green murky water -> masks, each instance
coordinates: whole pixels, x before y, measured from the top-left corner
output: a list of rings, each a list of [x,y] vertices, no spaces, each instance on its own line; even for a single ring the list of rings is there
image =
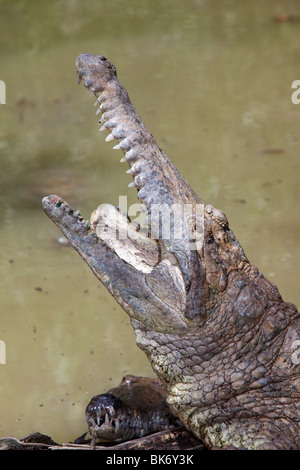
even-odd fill
[[[128,90],[133,102],[159,143],[197,192],[207,201],[226,212],[232,227],[251,261],[269,278],[277,284],[284,298],[299,305],[299,201],[300,106],[291,102],[291,83],[300,78],[299,65],[300,21],[274,22],[273,18],[282,12],[300,18],[300,9],[298,0],[232,0],[96,1],[56,0],[51,2],[2,0],[0,4],[0,79],[6,83],[6,105],[0,105],[0,193],[1,213],[0,228],[1,246],[0,339],[6,346],[6,364],[0,364],[0,434],[21,437],[33,431],[45,432],[60,442],[72,440],[85,431],[84,408],[91,397],[116,384],[125,373],[149,375],[152,371],[144,355],[135,345],[135,339],[127,317],[73,250],[58,243],[59,232],[41,210],[40,198],[50,193],[57,193],[81,211],[86,219],[99,203],[110,202],[117,205],[119,195],[130,195],[130,200],[135,203],[135,194],[126,188],[130,180],[111,145],[105,144],[99,132],[93,106],[94,100],[82,86],[78,87],[74,69],[75,57],[82,52],[102,53],[116,64],[119,77]]]

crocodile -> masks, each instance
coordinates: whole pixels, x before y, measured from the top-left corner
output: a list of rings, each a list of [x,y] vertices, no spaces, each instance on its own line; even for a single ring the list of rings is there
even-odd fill
[[[159,431],[172,429],[181,425],[180,421],[172,415],[166,401],[166,392],[160,379],[126,375],[118,386],[109,390],[109,392],[100,394],[93,397],[88,404],[85,412],[89,430],[92,437],[91,444],[91,448],[94,449],[96,441],[105,442],[121,442],[145,436]]]
[[[108,131],[105,141],[117,140],[114,149],[123,151],[122,162],[128,162],[133,181],[128,186],[136,188],[144,223],[136,224],[117,208],[107,204],[100,205],[87,221],[59,196],[50,195],[42,199],[42,208],[68,239],[70,243],[129,316],[136,335],[136,343],[146,354],[154,371],[166,387],[168,404],[172,413],[209,449],[300,449],[300,319],[296,306],[283,300],[275,284],[266,279],[248,259],[231,228],[224,212],[206,203],[198,196],[160,148],[135,109],[126,90],[118,80],[115,66],[102,55],[84,53],[77,56],[76,67],[80,82],[95,96],[102,131]]]

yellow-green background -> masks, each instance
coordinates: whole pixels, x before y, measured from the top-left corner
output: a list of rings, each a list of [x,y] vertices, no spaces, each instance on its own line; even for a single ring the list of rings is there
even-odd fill
[[[130,180],[119,160],[122,155],[112,149],[99,132],[92,99],[82,85],[78,88],[74,62],[80,52],[99,53],[108,57],[117,67],[118,75],[143,119],[167,154],[204,200],[224,210],[248,257],[269,278],[276,283],[285,299],[299,304],[299,200],[300,106],[291,102],[291,83],[300,78],[300,21],[274,22],[274,16],[284,13],[300,19],[299,0],[90,0],[86,2],[75,0],[0,0],[0,79],[6,82],[6,105],[0,105],[0,339],[6,343],[6,365],[0,364],[0,437],[10,435],[21,437],[34,431],[46,432],[59,442],[73,440],[86,430],[84,408],[91,397],[117,384],[125,373],[148,375],[152,372],[145,355],[138,349],[127,317],[72,249],[60,246],[57,240],[61,234],[41,210],[40,197],[57,192],[87,218],[99,203],[108,202],[118,205],[119,195],[130,194],[130,201],[135,202],[135,192],[126,188]]]

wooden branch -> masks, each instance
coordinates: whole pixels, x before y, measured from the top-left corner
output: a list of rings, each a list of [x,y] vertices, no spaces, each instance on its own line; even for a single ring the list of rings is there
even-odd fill
[[[201,441],[196,438],[183,427],[179,427],[172,430],[163,431],[137,439],[113,445],[96,445],[95,450],[183,450],[206,450]],[[89,442],[82,444],[68,443],[58,444],[49,437],[40,433],[34,433],[21,439],[13,437],[8,437],[0,438],[0,450],[91,450]]]

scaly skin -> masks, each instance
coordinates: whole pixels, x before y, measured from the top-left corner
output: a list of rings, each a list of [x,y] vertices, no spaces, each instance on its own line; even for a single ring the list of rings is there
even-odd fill
[[[155,240],[143,237],[143,230],[136,232],[126,218],[111,206],[100,206],[92,215],[89,225],[58,196],[49,196],[43,199],[43,207],[48,216],[54,221],[96,275],[128,314],[136,334],[138,346],[146,353],[154,370],[167,387],[170,410],[209,448],[284,449],[300,449],[300,366],[299,362],[300,319],[296,307],[283,301],[275,285],[269,281],[250,263],[229,226],[225,214],[202,201],[194,192],[157,145],[153,137],[142,122],[130,101],[127,93],[117,79],[115,67],[101,55],[81,54],[77,59],[77,72],[87,88],[94,92],[103,114],[100,122],[112,132],[105,140],[117,139],[119,143],[115,148],[122,150],[134,178],[133,182],[148,218],[148,229],[154,227],[154,204],[163,204],[166,210],[172,208],[171,231],[167,237],[158,232]],[[120,242],[109,235],[117,224],[120,232],[128,227],[128,237]],[[182,211],[187,205],[192,208],[191,214]],[[173,235],[180,226],[181,238]]]

